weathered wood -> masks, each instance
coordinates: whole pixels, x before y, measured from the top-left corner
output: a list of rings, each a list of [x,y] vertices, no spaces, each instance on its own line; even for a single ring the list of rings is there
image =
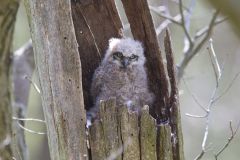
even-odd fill
[[[157,153],[158,153],[159,160],[172,160],[173,158],[172,148],[171,137],[171,129],[170,125],[166,124],[168,125],[162,125],[158,126],[158,140],[159,146],[158,150],[159,149]]]
[[[117,108],[116,105],[115,99],[111,99],[105,102],[101,102],[100,109],[99,117],[99,121],[94,122],[90,129],[90,141],[92,160],[103,159],[118,159],[129,160],[127,159],[136,160],[140,160],[139,132],[138,119],[138,114],[135,112],[129,112],[127,108],[123,107]]]
[[[10,91],[11,87],[11,78],[9,72],[10,72],[11,62],[11,58],[12,54],[11,49],[13,35],[14,27],[16,16],[17,11],[19,6],[19,2],[14,0],[0,0],[0,89],[0,144],[0,159],[7,160],[8,160],[12,159],[13,155],[13,151],[10,145],[14,146],[13,144],[12,129],[12,111]]]
[[[127,107],[122,107],[118,109],[119,114],[120,130],[121,134],[121,138],[123,149],[123,160],[140,160],[140,149],[139,134],[138,117],[138,113],[136,112],[129,112]]]
[[[84,109],[82,83],[81,63],[78,51],[78,45],[76,40],[74,26],[72,21],[71,6],[70,0],[25,0],[25,4],[27,11],[31,32],[35,57],[39,74],[42,92],[41,96],[43,104],[44,114],[47,126],[49,147],[52,160],[63,160],[84,159],[88,159],[88,155],[87,151],[85,126],[86,122],[86,114]]]
[[[156,121],[149,113],[149,111],[148,106],[145,106],[142,110],[140,121],[140,134],[141,158],[143,160],[156,160],[157,158],[157,136]]]
[[[121,160],[122,158],[122,154],[117,150],[121,150],[122,147],[120,135],[119,125],[117,113],[116,103],[115,99],[111,99],[109,100],[101,103],[99,117],[100,115],[100,120],[102,124],[103,132],[103,137],[105,145],[106,157],[106,159],[110,159]]]
[[[105,144],[103,139],[104,135],[103,129],[101,121],[97,121],[90,127],[89,132],[89,134],[90,148],[92,160],[105,159],[106,157]]]
[[[122,0],[123,5],[131,28],[132,33],[135,39],[139,40],[144,43],[145,51],[145,55],[147,59],[146,65],[148,73],[149,82],[150,87],[156,96],[156,100],[154,108],[157,113],[161,118],[166,120],[168,117],[167,113],[166,104],[168,96],[168,84],[161,54],[159,47],[158,42],[153,22],[148,5],[147,0]]]
[[[93,104],[90,93],[91,80],[93,75],[94,71],[98,66],[105,53],[106,48],[107,50],[108,40],[112,37],[121,37],[120,32],[122,25],[119,17],[117,11],[114,0],[102,0],[98,1],[88,0],[78,1],[72,2],[72,13],[74,26],[77,39],[79,46],[78,48],[81,59],[83,80],[83,84],[84,98],[85,108],[89,109]]]
[[[109,159],[138,160],[172,160],[173,156],[172,149],[171,128],[169,124],[163,125],[157,125],[155,119],[149,114],[149,110],[148,106],[144,106],[140,113],[129,111],[127,107],[117,107],[114,99],[109,99],[111,100],[101,102],[100,109],[99,120],[94,122],[90,129],[89,135],[90,139],[91,156],[93,160],[104,159],[111,160]]]
[[[173,149],[173,156],[174,160],[183,160],[184,158],[183,144],[183,140],[181,124],[181,118],[180,109],[179,98],[177,82],[176,75],[176,69],[174,61],[173,53],[171,43],[171,39],[168,30],[166,31],[166,35],[164,39],[164,43],[166,56],[167,62],[167,68],[170,84],[171,91],[170,93],[170,97],[168,103],[168,109],[170,113],[170,123],[173,141],[173,145],[172,143]]]

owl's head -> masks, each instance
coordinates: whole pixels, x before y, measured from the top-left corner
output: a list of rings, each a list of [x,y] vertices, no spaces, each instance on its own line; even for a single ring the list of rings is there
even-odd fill
[[[123,39],[115,38],[111,38],[109,41],[109,47],[104,58],[103,63],[112,63],[118,66],[123,69],[130,68],[131,68],[134,66],[143,66],[145,62],[145,57],[143,52],[144,52],[142,45],[139,41],[134,40],[130,38],[121,38]]]

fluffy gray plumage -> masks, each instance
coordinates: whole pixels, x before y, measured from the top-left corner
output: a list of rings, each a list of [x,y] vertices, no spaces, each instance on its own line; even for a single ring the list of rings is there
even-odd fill
[[[138,111],[144,105],[151,105],[154,99],[154,95],[149,91],[148,86],[148,81],[146,71],[144,66],[145,62],[144,50],[140,42],[134,40],[129,38],[117,39],[118,38],[113,38],[109,40],[109,47],[106,52],[106,54],[100,66],[96,70],[93,77],[91,91],[95,104],[94,108],[91,110],[94,112],[98,111],[99,104],[100,100],[106,100],[112,97],[116,97],[117,106],[121,106],[124,105],[128,106],[130,110]]]

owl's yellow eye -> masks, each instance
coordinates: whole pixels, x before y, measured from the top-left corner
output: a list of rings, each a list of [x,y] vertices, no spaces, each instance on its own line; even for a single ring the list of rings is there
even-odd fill
[[[133,54],[130,56],[131,61],[132,60],[133,60],[138,58],[139,57]]]
[[[114,52],[113,54],[113,58],[116,58],[114,59],[118,58],[122,59],[123,57],[123,56],[122,52]]]

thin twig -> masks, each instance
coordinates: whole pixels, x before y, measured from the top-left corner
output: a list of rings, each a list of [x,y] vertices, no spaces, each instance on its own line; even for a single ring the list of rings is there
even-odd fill
[[[240,121],[238,124],[236,129],[235,130],[234,132],[232,125],[232,121],[230,121],[229,125],[231,133],[230,138],[229,136],[228,140],[224,146],[214,155],[216,160],[217,160],[220,154],[227,148],[234,138],[240,126]]]
[[[194,115],[187,113],[185,113],[185,115],[193,118],[206,118],[207,116],[207,114],[202,116],[198,115]]]
[[[192,53],[193,54],[189,56],[192,57],[201,49],[203,45],[209,38],[211,36],[213,27],[214,27],[214,23],[219,13],[219,10],[217,10],[214,14],[211,21],[209,25],[209,29],[206,35],[203,39],[195,48]]]
[[[173,23],[178,24],[176,25],[181,25],[181,22],[175,20],[172,16],[165,14],[160,11],[159,11],[157,7],[149,6],[150,10],[157,14],[158,16],[163,18],[167,19]]]
[[[215,70],[219,76],[218,75],[215,87],[213,91],[207,107],[206,107],[208,112],[206,112],[206,120],[205,124],[206,122],[205,130],[202,143],[202,149],[200,153],[194,160],[199,160],[203,157],[206,152],[206,143],[208,138],[209,130],[209,126],[211,113],[211,109],[214,103],[215,99],[219,86],[219,84],[222,78],[222,71],[221,69],[217,58],[215,54],[215,56],[210,56],[212,62],[216,63],[216,67],[215,65],[212,65],[214,71]],[[212,53],[215,53],[213,46],[212,48]],[[210,42],[210,45],[212,45],[212,42]]]
[[[44,120],[31,118],[22,118],[12,117],[13,120],[24,121],[32,121],[37,122],[46,123]]]
[[[194,41],[195,40],[201,37],[208,32],[209,28],[209,25],[204,27],[198,31],[197,32],[194,37]],[[225,17],[223,18],[217,19],[214,23],[213,25],[215,26],[222,23],[223,22],[224,22],[229,18]]]
[[[208,52],[210,57],[211,57],[210,60],[211,58],[211,63],[213,67],[215,77],[216,81],[217,84],[218,82],[218,80],[222,73],[221,72],[220,66],[218,62],[218,60],[215,53],[212,42],[212,39],[210,39],[209,42],[209,47],[207,47]]]
[[[190,20],[192,15],[193,9],[196,3],[196,0],[191,0],[190,6],[189,7],[189,11],[187,15],[186,13],[185,22],[186,29],[190,37],[190,31],[189,33],[190,25],[191,20],[190,22]],[[188,38],[187,37],[186,35],[184,38],[184,47],[183,51],[184,53],[186,52],[191,48],[192,48],[194,42],[192,42],[192,46]]]
[[[181,18],[182,22],[182,26],[186,36],[189,42],[190,48],[193,44],[193,41],[190,35],[186,26],[185,18],[183,10],[183,5],[182,0],[179,0],[179,8],[182,19]]]
[[[163,32],[162,31],[168,27],[168,25],[172,23],[173,22],[167,19],[163,21],[156,29],[156,34],[159,35]],[[179,22],[181,19],[181,15],[179,14],[171,18],[175,19],[174,20]]]
[[[206,108],[201,104],[197,98],[191,91],[186,82],[184,78],[183,77],[183,82],[188,92],[196,103],[198,104],[203,111],[207,112]]]
[[[21,124],[18,122],[16,123],[20,126],[19,127],[26,131],[30,133],[41,135],[45,135],[47,133],[34,131],[25,127]]]
[[[35,83],[31,80],[32,79],[27,76],[25,76],[25,80],[26,79],[32,84],[34,88],[37,92],[37,93],[41,94],[41,92],[39,88],[36,83]]]
[[[228,92],[232,87],[237,78],[239,77],[240,73],[240,72],[238,72],[231,81],[227,88],[224,90],[222,94],[215,98],[214,103],[220,99],[227,93],[228,93]]]
[[[190,48],[188,52],[184,53],[184,55],[181,61],[177,66],[178,72],[177,71],[178,77],[178,81],[182,78],[184,70],[190,61],[199,51],[205,43],[207,40],[208,42],[208,40],[212,33],[213,27],[215,25],[213,25],[219,13],[219,10],[217,10],[213,15],[213,16],[209,25],[209,29],[207,33],[206,33],[204,38],[203,38],[196,46],[194,42],[195,47]]]

